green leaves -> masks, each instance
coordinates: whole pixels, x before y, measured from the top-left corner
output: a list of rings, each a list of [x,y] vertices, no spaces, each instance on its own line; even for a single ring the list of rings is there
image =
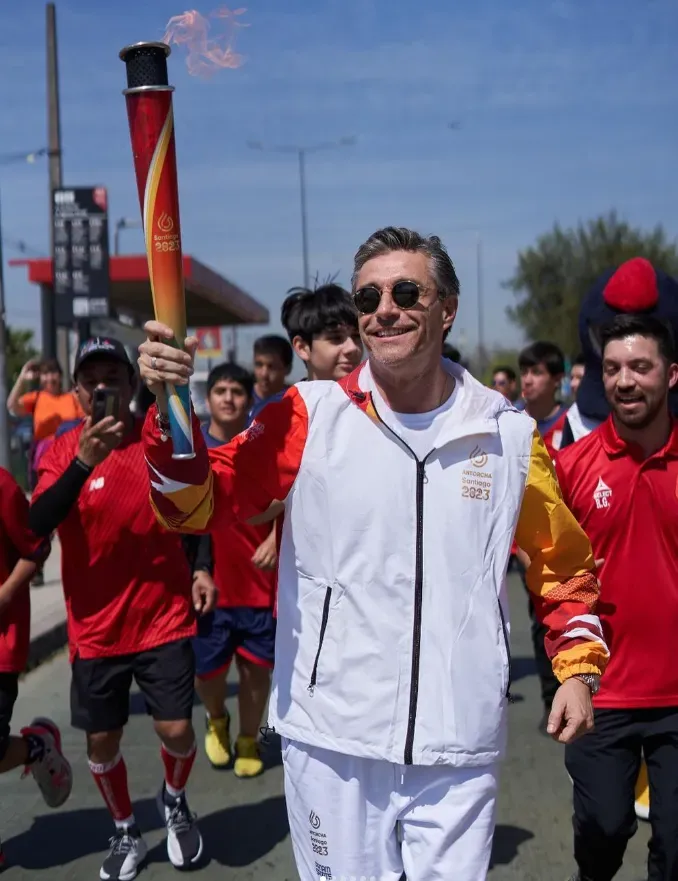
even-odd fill
[[[575,356],[579,350],[577,323],[581,300],[590,288],[603,273],[634,257],[646,257],[656,267],[678,277],[678,249],[675,242],[669,241],[661,225],[649,232],[633,228],[613,212],[564,231],[557,223],[550,232],[539,237],[536,244],[519,253],[517,270],[504,286],[513,291],[518,302],[506,310],[510,320],[520,326],[529,340],[546,339],[558,344],[567,355]]]

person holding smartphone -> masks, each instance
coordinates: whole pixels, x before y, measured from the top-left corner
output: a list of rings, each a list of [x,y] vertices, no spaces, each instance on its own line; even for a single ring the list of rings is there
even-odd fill
[[[167,830],[168,856],[175,867],[184,868],[196,864],[202,853],[202,839],[186,800],[185,789],[196,751],[192,722],[195,664],[192,643],[196,630],[196,615],[211,611],[216,598],[207,585],[191,585],[191,573],[180,537],[161,528],[147,502],[147,473],[141,439],[141,424],[130,411],[136,384],[136,375],[123,345],[113,338],[97,338],[84,341],[77,354],[74,371],[77,394],[86,416],[82,424],[57,438],[40,462],[37,486],[32,499],[29,522],[37,536],[47,536],[57,529],[62,546],[62,578],[66,600],[72,680],[71,697],[72,724],[86,733],[90,770],[117,827],[99,875],[103,879],[132,879],[148,851],[134,818],[120,744],[129,713],[129,694],[133,677],[141,689],[160,741],[164,776],[157,803]]]

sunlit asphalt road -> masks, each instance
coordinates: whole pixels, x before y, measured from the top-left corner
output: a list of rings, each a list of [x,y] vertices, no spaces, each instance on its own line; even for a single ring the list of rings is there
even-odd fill
[[[491,881],[564,881],[572,871],[570,785],[564,769],[562,748],[536,732],[540,713],[537,682],[531,657],[529,627],[522,586],[512,575],[510,588],[513,620],[514,693],[518,701],[511,706],[510,750],[503,771]],[[82,735],[69,727],[69,670],[66,656],[61,654],[28,675],[23,682],[15,714],[16,729],[35,715],[49,715],[62,727],[65,748],[76,772],[72,799],[61,810],[48,811],[31,779],[21,780],[19,770],[0,778],[0,831],[7,859],[6,881],[79,881],[96,878],[112,827],[88,771]],[[199,816],[207,858],[204,866],[192,875],[199,881],[293,881],[295,877],[282,790],[282,773],[277,743],[266,749],[270,767],[261,778],[241,782],[229,772],[214,772],[200,751],[189,787],[189,802]],[[139,694],[134,694],[124,745],[136,815],[150,848],[148,865],[139,875],[140,881],[166,881],[178,876],[167,860],[163,833],[153,800],[161,782],[161,767],[157,744]],[[646,878],[647,824],[643,824],[629,847],[626,863],[618,877],[619,881],[641,881]],[[202,735],[204,718],[197,703],[194,717],[197,731]],[[235,690],[232,686],[229,701],[231,712],[236,715]]]

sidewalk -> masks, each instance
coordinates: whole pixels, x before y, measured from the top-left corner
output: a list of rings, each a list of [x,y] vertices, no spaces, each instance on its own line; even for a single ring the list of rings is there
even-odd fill
[[[59,539],[55,537],[52,544],[52,550],[44,569],[45,583],[43,587],[31,587],[31,640],[28,666],[29,670],[40,664],[66,644],[66,616],[61,579],[61,553]]]

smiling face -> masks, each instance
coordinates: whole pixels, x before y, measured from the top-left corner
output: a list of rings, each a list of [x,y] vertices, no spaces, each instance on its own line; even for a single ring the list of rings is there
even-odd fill
[[[239,434],[245,427],[251,403],[250,395],[241,383],[233,379],[224,378],[217,381],[211,389],[208,396],[207,403],[209,412],[212,419],[219,427],[234,435]]]
[[[293,341],[293,349],[305,363],[311,380],[339,380],[353,371],[361,361],[363,352],[360,334],[356,328],[343,325],[323,332],[315,336],[310,344],[298,336]]]
[[[438,364],[441,356],[441,341],[444,331],[453,324],[457,308],[457,296],[440,298],[435,280],[431,272],[429,258],[421,252],[394,251],[369,259],[359,271],[355,285],[356,290],[369,286],[377,288],[382,294],[376,312],[358,317],[362,340],[370,358],[386,367],[397,368],[406,365],[415,369]],[[412,308],[402,309],[397,306],[391,294],[394,285],[400,281],[416,282],[420,290],[419,300]]]
[[[603,380],[607,399],[618,422],[627,428],[641,430],[652,424],[656,418],[666,410],[668,391],[678,383],[678,365],[669,363],[661,354],[656,339],[634,334],[620,339],[611,340],[605,348],[603,355]]]

